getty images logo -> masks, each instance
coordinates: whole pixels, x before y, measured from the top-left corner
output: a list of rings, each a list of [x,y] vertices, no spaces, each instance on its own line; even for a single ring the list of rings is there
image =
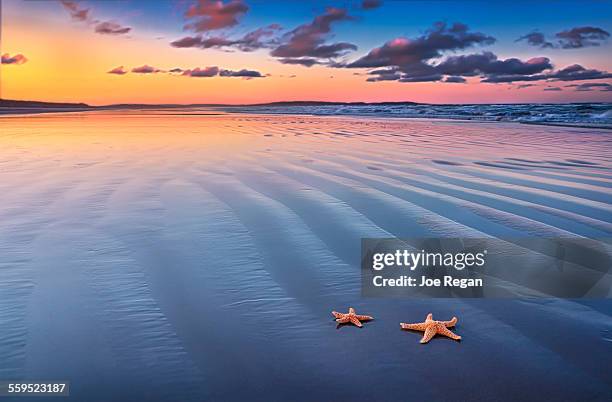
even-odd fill
[[[388,267],[399,267],[408,269],[412,271],[420,267],[451,267],[459,271],[471,267],[481,267],[485,265],[486,261],[487,250],[486,249],[481,252],[448,252],[444,253],[440,252],[426,252],[424,249],[417,252],[412,252],[405,249],[400,251],[399,249],[394,252],[382,253],[375,253],[372,257],[372,267],[376,272]]]

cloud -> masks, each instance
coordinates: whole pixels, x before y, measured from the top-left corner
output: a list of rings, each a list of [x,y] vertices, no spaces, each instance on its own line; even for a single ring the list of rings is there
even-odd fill
[[[198,68],[187,70],[184,71],[182,75],[186,76],[195,77],[213,77],[218,75],[219,73],[219,68],[216,66],[212,66],[210,67],[206,67],[202,69],[198,67]]]
[[[518,39],[514,42],[525,41],[530,45],[542,48],[553,48],[554,44],[546,40],[544,34],[540,32],[534,31],[523,36]]]
[[[90,17],[90,9],[81,8],[77,2],[73,1],[68,1],[62,0],[61,3],[64,8],[70,13],[72,19],[78,21],[88,21]]]
[[[227,3],[222,0],[199,0],[189,7],[186,13],[186,18],[193,21],[187,24],[184,28],[198,32],[203,32],[230,27],[238,24],[238,19],[248,11],[249,7],[241,0],[231,0]]]
[[[547,87],[542,90],[544,91],[562,91],[562,88],[558,87]]]
[[[119,24],[109,21],[105,21],[107,22],[102,22],[98,23],[95,27],[95,33],[114,35],[118,35],[125,34],[131,31],[131,27],[124,27]]]
[[[341,42],[330,44],[325,43],[331,32],[332,24],[343,21],[353,20],[354,18],[347,13],[346,9],[336,8],[327,8],[324,13],[315,17],[312,22],[298,26],[286,35],[285,42],[272,50],[271,55],[284,60],[293,60],[295,64],[308,65],[312,60],[300,63],[295,60],[302,58],[311,59],[316,59],[318,63],[345,55],[348,51],[356,50],[357,46],[351,43]]]
[[[156,68],[148,65],[143,65],[143,66],[132,68],[132,73],[145,74],[149,74],[161,72],[162,71]]]
[[[486,45],[495,42],[494,38],[479,32],[471,32],[466,25],[458,23],[449,26],[444,23],[436,23],[432,29],[414,39],[396,38],[372,50],[364,56],[352,62],[330,64],[338,68],[369,68],[367,82],[394,81],[407,83],[416,82],[446,82],[450,83],[465,82],[465,77],[480,77],[483,83],[506,83],[532,81],[573,81],[612,78],[611,72],[589,69],[577,64],[556,70],[548,57],[536,57],[525,60],[514,58],[501,59],[490,51],[474,54],[451,55],[443,58],[445,52],[463,50],[476,45]],[[544,43],[542,38],[531,37],[531,42]]]
[[[20,65],[25,63],[29,60],[22,54],[16,54],[12,56],[11,56],[7,53],[1,55],[1,62],[0,64],[9,64]]]
[[[603,79],[612,78],[612,74],[606,71],[602,71],[594,69],[588,69],[578,64],[574,64],[556,72],[554,74],[550,74],[547,78],[563,81],[588,80],[593,79]]]
[[[233,71],[224,69],[219,71],[219,76],[224,77],[241,77],[247,79],[265,77],[258,71],[252,70],[242,69],[238,71]]]
[[[521,84],[517,86],[517,89],[522,89],[537,86],[534,84]]]
[[[168,72],[172,74],[181,73],[182,73],[185,71],[181,68],[173,68],[168,71]]]
[[[107,72],[108,74],[123,75],[128,73],[128,71],[124,69],[124,66],[120,66],[110,70]]]
[[[308,67],[310,67],[316,64],[321,64],[321,63],[318,59],[310,58],[283,58],[277,60],[283,64],[285,64],[302,65]]]
[[[610,33],[598,27],[583,26],[560,32],[555,35],[559,40],[560,47],[564,49],[572,49],[593,46],[600,46],[601,42],[606,40],[610,37]]]
[[[451,83],[466,83],[466,79],[460,76],[449,76],[444,79],[444,82]]]
[[[525,75],[519,73],[513,74],[492,74],[485,77],[481,82],[496,83],[508,83],[518,81],[540,81],[544,80],[553,81],[575,81],[595,79],[603,79],[612,78],[612,73],[607,72],[594,69],[589,69],[577,64],[575,64],[559,70],[539,74]]]
[[[496,55],[491,52],[485,52],[478,54],[452,56],[435,66],[435,69],[442,74],[449,75],[473,76],[482,74],[493,75],[500,75],[517,74],[526,75],[539,73],[553,67],[548,58],[544,57],[537,57],[525,61],[515,58],[510,58],[503,60],[498,59]]]
[[[429,30],[425,34],[414,39],[409,39],[400,37],[387,42],[382,46],[374,49],[361,58],[344,66],[350,68],[365,68],[388,67],[393,66],[398,67],[403,71],[409,71],[413,69],[428,69],[423,64],[427,61],[441,56],[443,52],[461,50],[477,45],[487,45],[495,42],[494,38],[479,32],[470,32],[467,25],[458,22],[448,27],[446,23],[438,22]]]
[[[382,5],[382,1],[380,0],[363,0],[361,3],[361,8],[365,10],[368,10],[377,8],[381,6]]]
[[[573,88],[571,87],[575,88],[575,91],[593,91],[598,89],[605,92],[612,91],[612,84],[608,83],[581,83],[583,84],[578,84],[566,85],[566,87]]]
[[[133,29],[130,27],[124,26],[112,21],[102,21],[95,19],[88,8],[82,8],[78,2],[74,1],[68,1],[62,0],[61,3],[66,10],[70,13],[72,19],[76,21],[84,22],[91,26],[94,26],[94,32],[107,35],[119,35],[126,34]]]
[[[246,34],[242,37],[234,40],[220,36],[213,36],[205,37],[201,35],[192,36],[188,36],[175,41],[171,42],[171,46],[179,48],[192,48],[192,47],[205,49],[212,48],[234,47],[246,52],[248,52],[271,46],[272,41],[265,40],[265,38],[273,36],[275,32],[281,29],[280,25],[276,24],[272,24],[250,32]]]
[[[545,39],[545,34],[535,31],[518,38],[516,41],[525,41],[530,45],[542,48],[574,49],[593,46],[600,46],[602,42],[606,40],[610,37],[610,33],[601,28],[589,26],[577,27],[556,33],[555,36],[556,42],[554,43]]]

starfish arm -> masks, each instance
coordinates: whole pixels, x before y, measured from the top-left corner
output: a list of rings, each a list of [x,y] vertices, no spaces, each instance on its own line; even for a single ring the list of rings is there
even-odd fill
[[[429,313],[426,318],[426,322],[431,321],[433,321],[433,317],[432,313]]]
[[[430,326],[428,326],[424,333],[423,337],[420,341],[421,344],[427,343],[428,342],[435,336],[436,332],[436,327],[432,325]]]
[[[331,312],[331,313],[334,317],[338,319],[338,318],[342,318],[344,315],[344,314],[334,311]]]
[[[349,314],[353,314],[354,315],[355,313],[355,309],[351,307],[349,309]]]
[[[440,334],[448,337],[455,340],[461,340],[461,336],[459,336],[454,333],[445,327],[439,327],[438,329],[438,333]]]
[[[451,320],[447,321],[441,321],[440,323],[444,325],[446,327],[453,327],[458,322],[457,317],[453,317]]]
[[[362,321],[366,321],[373,320],[373,317],[365,315],[357,315],[355,316],[358,320]]]
[[[354,316],[350,316],[349,318],[350,322],[359,327],[362,327],[362,325],[360,321]]]
[[[403,329],[416,330],[421,331],[425,331],[427,327],[427,323],[423,322],[421,323],[400,323],[401,328]]]
[[[343,317],[340,317],[336,319],[336,322],[340,324],[348,323],[349,321],[349,317],[347,316]]]

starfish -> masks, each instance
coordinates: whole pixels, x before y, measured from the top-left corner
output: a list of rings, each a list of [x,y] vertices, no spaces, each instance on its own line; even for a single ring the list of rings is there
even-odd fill
[[[362,325],[361,321],[366,321],[373,320],[373,317],[365,315],[357,315],[354,308],[350,307],[347,314],[340,313],[332,310],[332,315],[336,318],[336,322],[340,324],[351,323],[361,328]]]
[[[453,327],[457,322],[457,318],[453,317],[450,321],[436,321],[432,319],[432,315],[431,313],[427,315],[425,322],[417,323],[400,323],[401,329],[424,331],[423,337],[419,342],[423,344],[428,342],[437,334],[443,335],[456,340],[461,340],[461,336],[458,336],[448,329],[448,327]]]

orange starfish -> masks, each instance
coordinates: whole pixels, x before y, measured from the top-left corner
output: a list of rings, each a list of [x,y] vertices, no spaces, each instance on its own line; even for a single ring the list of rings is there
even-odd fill
[[[448,329],[448,327],[453,327],[457,322],[457,318],[453,317],[450,321],[436,321],[432,319],[432,315],[431,313],[427,315],[425,322],[417,323],[400,323],[401,329],[424,331],[424,335],[420,342],[423,344],[428,342],[437,334],[443,335],[456,340],[461,340],[461,336],[458,336]]]
[[[351,323],[358,327],[362,327],[361,321],[366,321],[373,320],[373,317],[365,315],[357,315],[354,309],[353,310],[352,306],[347,314],[340,313],[332,310],[332,315],[336,318],[336,322],[340,324]]]

